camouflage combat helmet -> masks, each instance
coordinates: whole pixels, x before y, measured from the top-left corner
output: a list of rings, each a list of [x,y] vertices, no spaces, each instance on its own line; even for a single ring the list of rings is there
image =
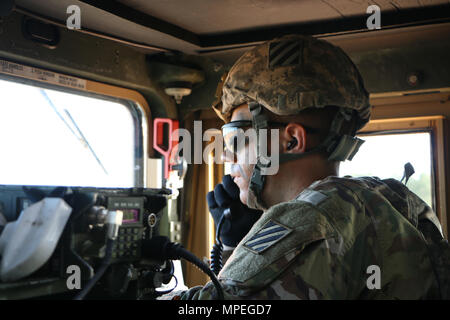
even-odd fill
[[[260,129],[267,129],[269,118],[266,109],[278,115],[296,115],[308,108],[322,108],[333,105],[339,109],[331,123],[327,137],[319,145],[308,151],[301,153],[283,153],[279,155],[279,164],[304,157],[318,151],[324,151],[330,161],[340,161],[351,160],[364,141],[354,136],[357,130],[363,127],[368,121],[370,117],[369,97],[358,70],[347,55],[339,48],[327,42],[310,37],[298,35],[292,35],[263,43],[247,52],[235,63],[222,83],[222,97],[213,107],[216,112],[225,122],[229,122],[233,109],[247,102],[252,116],[252,124],[258,136]],[[262,199],[262,192],[265,184],[267,168],[271,167],[270,159],[260,153],[258,145],[256,148],[257,162],[253,170],[249,185],[247,204],[250,208],[267,209]]]
[[[221,106],[215,106],[215,111],[225,122],[229,122],[233,109],[241,104],[254,101],[259,103],[265,108],[278,115],[294,115],[307,108],[322,108],[326,106],[336,106],[356,110],[358,117],[357,129],[362,128],[368,121],[370,117],[370,107],[368,94],[364,87],[363,81],[357,68],[343,50],[325,41],[306,36],[296,35],[285,36],[285,37],[266,42],[245,53],[232,67],[223,83]]]

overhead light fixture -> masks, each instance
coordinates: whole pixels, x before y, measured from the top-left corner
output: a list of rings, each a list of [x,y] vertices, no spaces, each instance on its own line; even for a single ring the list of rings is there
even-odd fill
[[[165,93],[168,95],[173,96],[177,104],[180,104],[183,97],[191,94],[192,90],[192,89],[186,86],[187,87],[168,87],[164,89]]]
[[[174,98],[176,104],[181,104],[183,98],[191,94],[193,89],[205,81],[205,73],[201,68],[182,60],[182,56],[155,55],[149,58],[149,65],[150,77],[155,80],[164,90],[166,94]]]

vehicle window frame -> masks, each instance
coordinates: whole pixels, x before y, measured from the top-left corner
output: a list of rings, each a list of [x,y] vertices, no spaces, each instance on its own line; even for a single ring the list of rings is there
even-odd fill
[[[359,137],[389,134],[421,133],[425,132],[430,134],[431,162],[431,182],[433,209],[436,213],[441,223],[444,235],[447,237],[448,231],[446,211],[447,205],[446,196],[445,171],[445,161],[444,154],[445,150],[444,139],[444,116],[425,116],[421,117],[389,118],[371,120],[367,125],[358,132]]]
[[[23,64],[1,59],[15,65],[21,66],[68,77],[86,82],[85,88],[80,89],[69,86],[55,84],[50,81],[27,75],[21,75],[11,74],[0,67],[0,80],[10,81],[21,84],[73,94],[118,103],[124,106],[130,113],[134,127],[134,157],[135,161],[133,170],[134,174],[134,187],[147,187],[148,153],[148,142],[151,137],[149,136],[151,124],[151,115],[149,107],[144,97],[137,91],[108,84],[89,80],[74,76],[51,71],[46,69],[38,68]]]

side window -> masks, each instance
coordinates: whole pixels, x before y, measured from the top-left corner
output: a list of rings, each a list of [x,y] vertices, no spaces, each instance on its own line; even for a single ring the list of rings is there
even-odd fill
[[[118,99],[113,100],[102,96],[81,94],[73,90],[69,91],[63,88],[49,89],[7,80],[0,80],[0,89],[2,93],[0,105],[0,184],[89,186],[100,187],[131,187],[143,184],[135,170],[143,170],[138,161],[142,161],[142,155],[139,151],[142,146],[138,128],[139,122],[135,115],[132,104]]]
[[[410,178],[407,183],[408,188],[415,193],[425,201],[429,206],[433,207],[432,168],[431,153],[432,155],[430,132],[418,132],[414,133],[380,134],[360,136],[365,142],[352,160],[341,163],[340,168],[340,176],[350,175],[355,177],[362,176],[375,176],[381,179],[389,178],[402,179],[404,171],[404,165],[409,162],[414,168],[415,172]]]

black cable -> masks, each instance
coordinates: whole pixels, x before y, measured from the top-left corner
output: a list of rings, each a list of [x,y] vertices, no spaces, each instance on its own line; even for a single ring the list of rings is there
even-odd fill
[[[195,265],[201,270],[208,275],[216,288],[219,300],[224,300],[223,290],[221,285],[213,271],[209,268],[209,266],[204,263],[198,258],[190,252],[185,249],[181,246],[178,250],[179,256],[194,264]]]
[[[143,240],[142,253],[149,258],[156,259],[163,261],[168,259],[173,260],[178,260],[182,258],[192,263],[209,276],[217,291],[218,299],[223,300],[224,296],[222,287],[216,276],[207,264],[206,264],[190,252],[177,243],[170,242],[168,238],[163,236],[156,236],[148,240]]]
[[[225,217],[223,214],[219,222],[217,227],[216,238],[216,243],[214,244],[210,254],[210,267],[214,274],[218,275],[221,270],[223,266],[222,256],[223,250],[223,245],[220,239],[220,235],[223,223]]]
[[[74,300],[83,300],[93,287],[103,275],[109,266],[111,262],[112,256],[115,240],[109,239],[108,239],[106,244],[105,257],[104,257],[101,265],[96,273],[90,280],[84,288],[75,296]]]
[[[221,240],[220,239],[221,232],[224,220],[225,219],[231,219],[231,208],[227,208],[223,211],[223,215],[221,217],[217,226],[216,237],[216,242],[213,246],[210,256],[210,266],[213,272],[217,275],[218,275],[221,270],[223,266],[223,262],[222,258],[223,254],[223,244]]]
[[[159,291],[155,289],[155,292],[159,294],[159,295],[163,295],[171,292],[178,286],[178,280],[176,276],[172,274],[171,277],[175,279],[175,286],[174,284],[173,288],[168,289],[161,291]]]

